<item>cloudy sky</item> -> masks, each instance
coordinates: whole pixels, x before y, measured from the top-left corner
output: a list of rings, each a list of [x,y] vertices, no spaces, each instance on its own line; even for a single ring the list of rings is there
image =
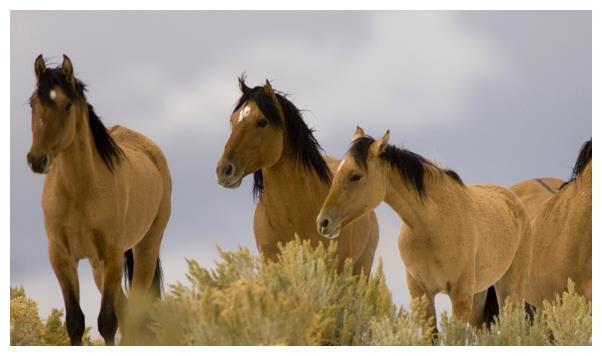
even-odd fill
[[[568,177],[581,143],[592,136],[592,33],[591,12],[538,11],[486,12],[238,12],[150,12],[12,11],[11,16],[11,285],[22,285],[39,302],[42,316],[63,303],[60,290],[49,264],[40,200],[44,176],[31,174],[24,159],[31,143],[30,110],[26,102],[34,87],[33,59],[41,52],[57,65],[65,52],[74,62],[76,76],[89,85],[88,99],[107,125],[120,124],[141,132],[153,139],[166,153],[173,178],[173,213],[164,238],[162,257],[166,282],[185,281],[185,257],[194,258],[209,267],[216,256],[216,244],[230,250],[240,245],[256,250],[252,230],[253,205],[249,178],[238,190],[227,190],[215,184],[214,169],[230,131],[228,117],[239,94],[235,77],[246,71],[249,84],[256,85],[269,78],[276,89],[290,93],[293,102],[305,111],[305,117],[328,154],[342,156],[358,123],[371,135],[380,135],[389,128],[394,142],[456,170],[467,183],[495,183],[508,186],[525,179],[543,176]],[[409,298],[395,240],[402,222],[384,203],[377,210],[381,232],[377,256],[382,257],[388,282],[397,303],[407,305]],[[100,301],[87,262],[80,263],[82,304],[88,324],[95,327]],[[449,307],[445,297],[439,297],[438,306]]]

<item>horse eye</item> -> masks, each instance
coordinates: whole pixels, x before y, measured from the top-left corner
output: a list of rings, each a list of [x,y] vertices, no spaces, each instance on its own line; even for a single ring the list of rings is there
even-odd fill
[[[65,107],[65,111],[69,111],[70,107],[71,109],[72,102],[69,102]]]
[[[258,119],[257,125],[258,127],[262,127],[262,128],[267,126],[268,125],[268,121],[264,118],[263,118],[259,120]]]
[[[356,182],[360,180],[363,177],[357,174],[353,174],[352,176],[351,174],[350,180]]]

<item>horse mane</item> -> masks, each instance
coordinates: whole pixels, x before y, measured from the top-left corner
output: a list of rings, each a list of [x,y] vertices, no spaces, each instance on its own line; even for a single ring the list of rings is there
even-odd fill
[[[266,94],[263,86],[257,86],[255,87],[246,89],[232,112],[235,112],[249,100],[253,100],[271,124],[285,128],[285,132],[294,156],[298,163],[302,165],[306,171],[313,170],[318,176],[321,181],[327,184],[331,183],[331,173],[326,162],[321,154],[322,148],[313,134],[314,128],[309,128],[303,119],[300,111],[294,104],[287,99],[286,94],[279,92],[274,93],[282,110],[283,118],[280,118],[278,108],[272,97]],[[254,174],[253,194],[255,201],[259,198],[264,188],[262,170],[257,170]],[[247,88],[244,82],[245,78],[243,76],[238,79],[242,87]]]
[[[85,94],[86,88],[85,84],[78,79],[75,79],[75,86],[71,85],[67,80],[66,76],[62,73],[61,68],[47,68],[39,79],[36,94],[44,105],[55,107],[56,103],[48,96],[53,87],[58,86],[66,95],[70,100],[87,102]],[[123,151],[113,139],[104,125],[93,109],[92,105],[87,104],[89,125],[95,145],[96,149],[103,161],[110,171],[113,171],[114,166],[123,158]]]
[[[560,186],[559,189],[561,189],[565,186],[574,181],[579,177],[592,158],[592,139],[590,138],[589,140],[583,143],[576,161],[571,174],[571,178]]]
[[[420,155],[405,149],[401,149],[393,145],[388,145],[380,157],[396,168],[402,178],[413,186],[421,197],[426,197],[426,192],[424,183],[425,165],[430,165],[448,176],[453,180],[463,186],[464,184],[461,178],[455,171],[441,168]],[[349,150],[354,159],[363,169],[368,170],[367,162],[368,152],[371,145],[375,140],[369,136],[364,136],[353,141]]]

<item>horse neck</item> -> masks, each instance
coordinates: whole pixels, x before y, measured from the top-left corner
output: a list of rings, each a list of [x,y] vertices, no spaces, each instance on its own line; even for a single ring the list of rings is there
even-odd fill
[[[319,211],[323,199],[327,194],[329,187],[321,180],[313,169],[304,167],[302,163],[298,161],[294,153],[285,146],[281,158],[274,166],[262,169],[264,190],[261,197],[261,203],[279,206],[279,209],[269,209],[273,214],[283,213],[288,215],[293,214],[297,215],[312,211]]]
[[[85,101],[78,110],[82,111],[77,120],[76,131],[75,137],[72,143],[60,152],[56,158],[55,167],[57,176],[61,182],[74,189],[84,186],[89,187],[91,182],[94,182],[94,178],[96,174],[96,166],[101,160],[100,156],[95,152],[94,144],[89,122],[88,107]]]
[[[439,229],[443,229],[446,221],[452,220],[450,215],[460,213],[462,209],[461,205],[467,195],[466,189],[435,167],[425,166],[424,182],[425,194],[422,198],[415,187],[402,178],[397,169],[386,163],[385,172],[387,183],[385,202],[390,205],[411,229],[419,236],[436,236]]]

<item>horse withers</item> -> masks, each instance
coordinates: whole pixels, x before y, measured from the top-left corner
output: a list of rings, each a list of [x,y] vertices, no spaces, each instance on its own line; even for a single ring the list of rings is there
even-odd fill
[[[139,305],[147,299],[160,296],[162,283],[159,256],[160,243],[171,212],[171,179],[166,160],[158,146],[145,136],[121,126],[105,127],[86,98],[84,84],[75,77],[72,63],[66,55],[60,67],[48,69],[41,54],[35,61],[36,88],[30,99],[33,141],[26,160],[33,172],[45,174],[42,203],[50,261],[61,288],[65,304],[67,329],[72,345],[80,345],[85,326],[84,316],[79,304],[79,284],[77,268],[80,259],[89,259],[95,282],[102,295],[98,324],[99,331],[108,346],[114,344],[118,324],[125,343],[132,342],[137,328],[133,326],[131,338],[126,321],[126,297],[122,289],[122,277],[125,273],[131,284],[129,299],[131,304]]]

